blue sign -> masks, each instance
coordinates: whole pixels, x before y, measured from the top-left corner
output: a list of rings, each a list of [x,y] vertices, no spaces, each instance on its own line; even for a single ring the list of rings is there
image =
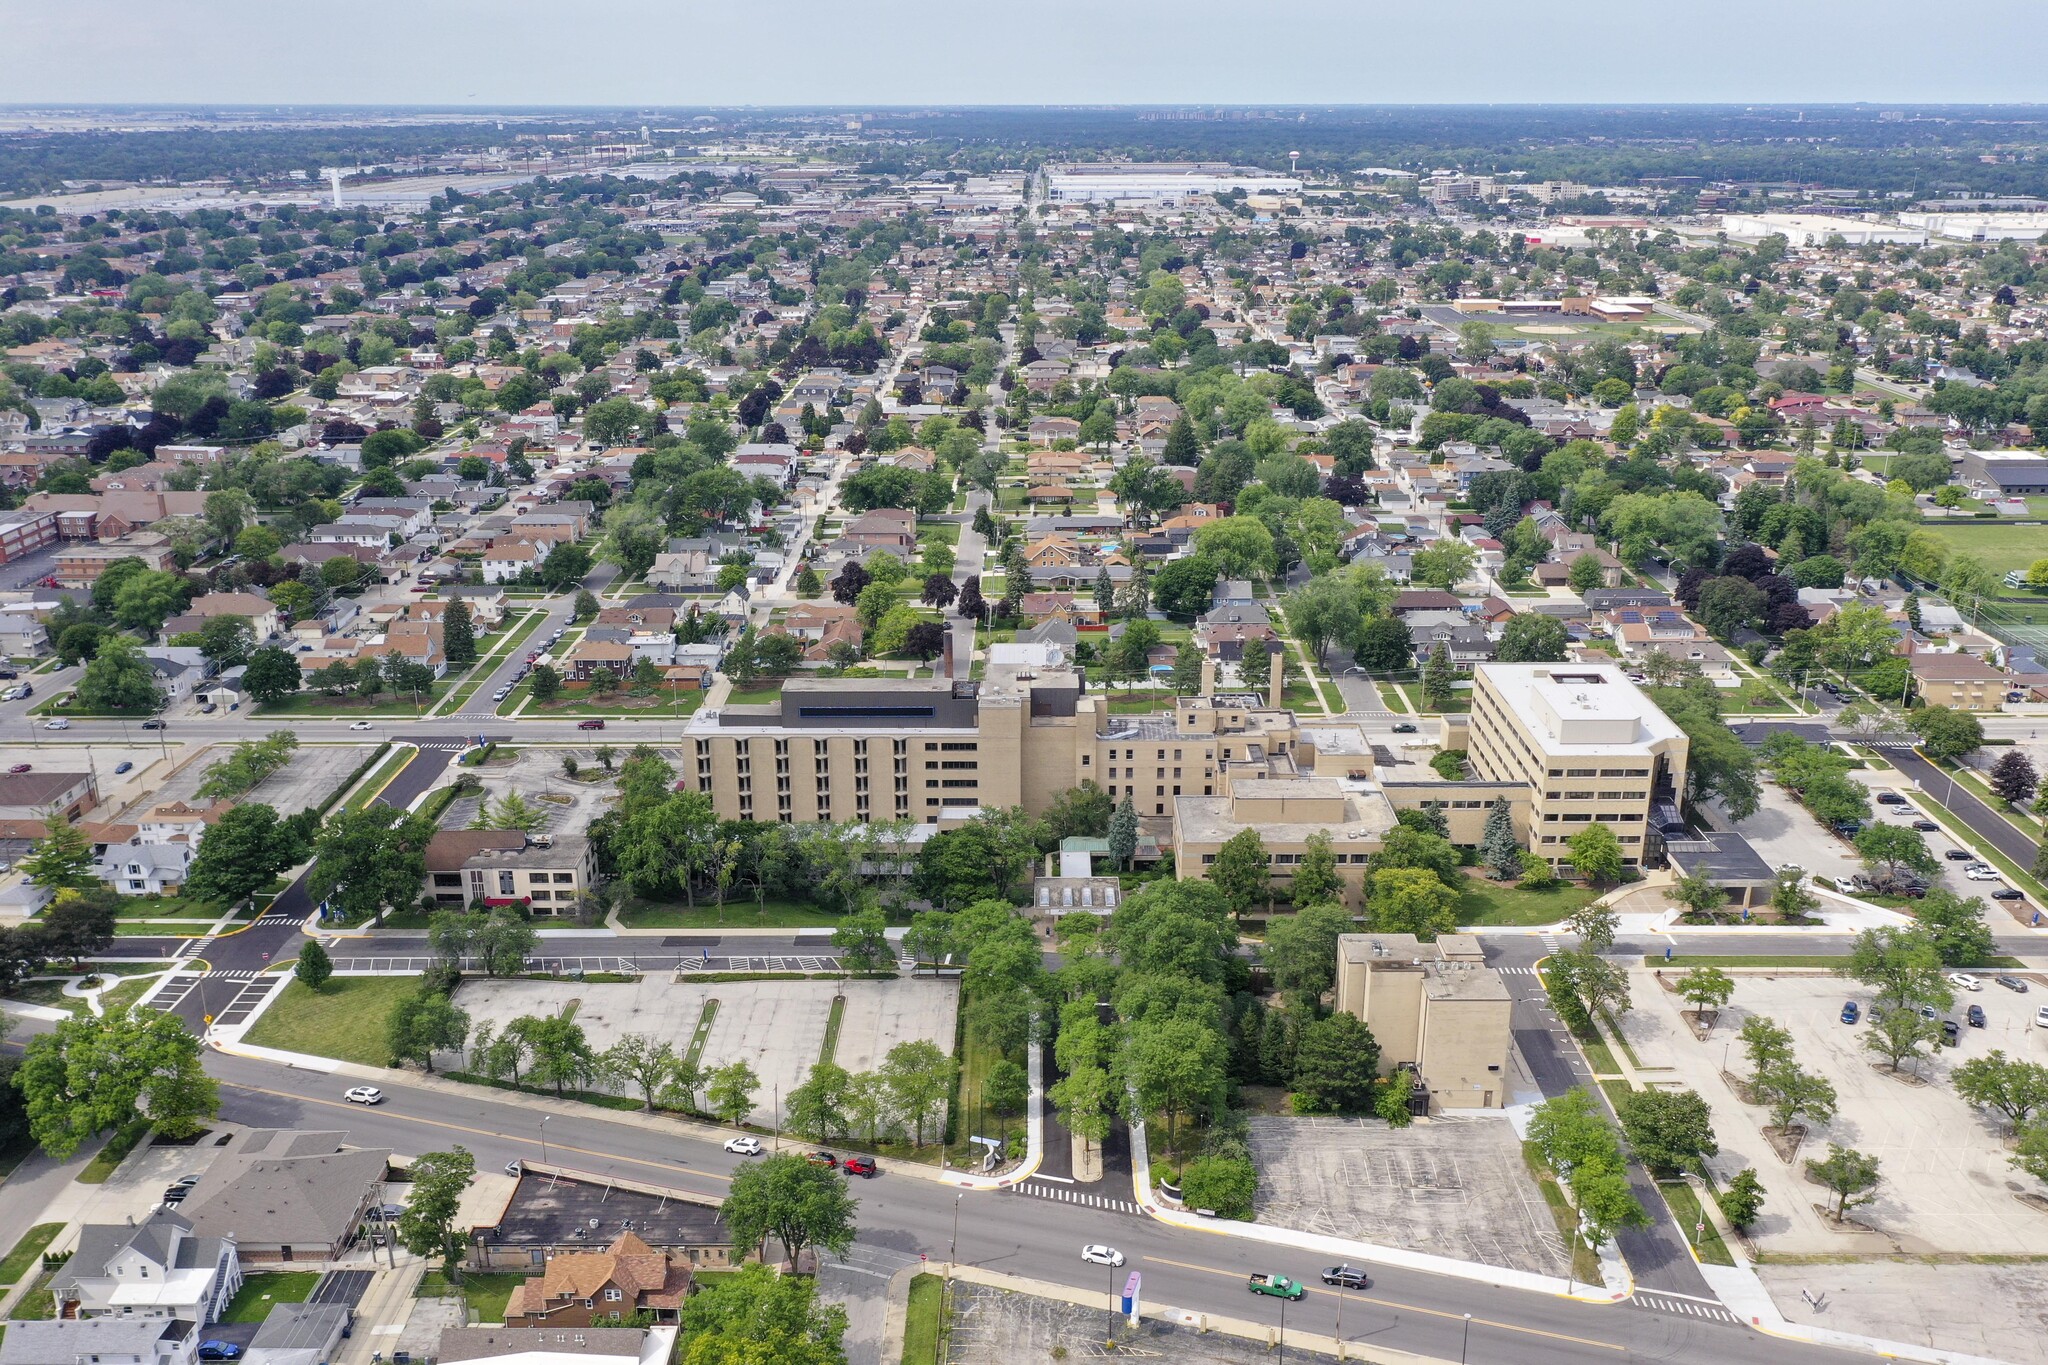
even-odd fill
[[[1121,1302],[1121,1310],[1126,1316],[1136,1318],[1142,1275],[1134,1270],[1129,1276],[1123,1291]]]

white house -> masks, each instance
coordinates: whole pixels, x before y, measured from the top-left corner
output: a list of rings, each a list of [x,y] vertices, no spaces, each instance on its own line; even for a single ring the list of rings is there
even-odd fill
[[[544,556],[535,545],[520,540],[495,545],[485,551],[481,564],[485,584],[498,584],[515,580],[525,571],[538,569]]]
[[[228,802],[201,808],[174,800],[154,807],[142,815],[127,840],[104,845],[94,873],[121,894],[137,896],[175,894],[182,886],[188,869],[208,826],[228,810]]]
[[[234,1237],[200,1237],[191,1222],[172,1210],[158,1208],[137,1224],[85,1224],[80,1231],[77,1250],[50,1284],[61,1317],[106,1315],[127,1318],[182,1319],[202,1326],[217,1321],[244,1280]]]

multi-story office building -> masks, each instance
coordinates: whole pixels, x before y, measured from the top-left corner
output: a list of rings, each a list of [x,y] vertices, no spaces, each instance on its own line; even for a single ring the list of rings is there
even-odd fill
[[[1343,935],[1338,938],[1336,1007],[1366,1022],[1379,1046],[1382,1075],[1404,1066],[1415,1070],[1433,1110],[1505,1107],[1509,1089],[1512,999],[1498,970],[1485,966],[1478,940],[1466,934],[1444,935],[1427,944],[1406,933]]]
[[[1559,867],[1569,858],[1568,839],[1589,824],[1607,825],[1615,832],[1628,865],[1639,865],[1664,828],[1680,825],[1677,802],[1684,787],[1689,739],[1615,664],[1498,664],[1476,666],[1466,744],[1471,775],[1482,781],[1520,784],[1528,793],[1527,805],[1516,803],[1518,830],[1532,853]]]

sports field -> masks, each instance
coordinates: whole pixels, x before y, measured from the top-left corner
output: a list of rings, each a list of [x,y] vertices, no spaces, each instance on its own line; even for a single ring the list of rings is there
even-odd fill
[[[1921,528],[1935,535],[1948,544],[1952,553],[1973,555],[2001,576],[2014,569],[2024,570],[2037,560],[2048,557],[2048,525],[2020,525],[1965,521],[1924,523]]]

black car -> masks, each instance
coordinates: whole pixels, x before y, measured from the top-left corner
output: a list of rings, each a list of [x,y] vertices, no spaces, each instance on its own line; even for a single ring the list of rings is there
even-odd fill
[[[1966,1021],[1971,1028],[1983,1028],[1987,1026],[1985,1013],[1980,1005],[1972,1004],[1967,1007],[1966,1014]]]
[[[1966,849],[1953,848],[1944,851],[1944,857],[1951,861],[1962,861],[1973,860],[1976,855]]]
[[[1960,1034],[1960,1027],[1954,1019],[1943,1019],[1940,1023],[1941,1042],[1943,1046],[1954,1047],[1959,1046]]]
[[[4,679],[11,680],[18,679],[19,675],[18,670],[11,668],[0,668],[0,679]]]
[[[2010,888],[2003,888],[1991,893],[1991,899],[2003,901],[2011,901],[2023,899],[2023,895],[2020,891]]]
[[[1321,1276],[1322,1284],[1363,1291],[1371,1287],[1371,1281],[1366,1271],[1346,1265],[1340,1265],[1323,1269]]]
[[[159,730],[164,728],[163,722],[155,719],[147,719],[142,722],[140,728],[144,730]]]
[[[1874,800],[1879,804],[1899,806],[1907,804],[1906,798],[1902,795],[1895,792],[1886,791],[1875,794]]]
[[[1391,727],[1393,733],[1416,733],[1418,728],[1414,723],[1406,722],[1397,723]]]

